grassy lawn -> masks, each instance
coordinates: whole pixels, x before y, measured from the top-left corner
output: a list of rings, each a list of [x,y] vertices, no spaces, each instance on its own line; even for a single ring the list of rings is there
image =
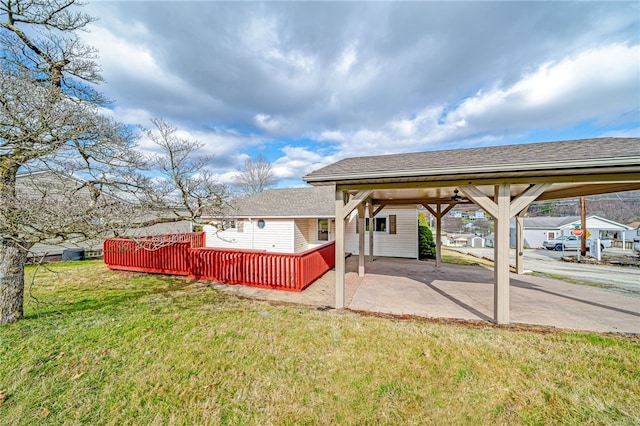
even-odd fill
[[[482,258],[459,252],[454,250],[442,249],[442,262],[444,263],[460,265],[467,266],[480,266],[488,268],[493,269],[494,265],[494,262],[488,259]]]
[[[54,264],[51,271],[39,271],[31,294],[40,302],[28,301],[25,320],[0,328],[0,424],[159,424],[559,424],[640,424],[640,340],[583,333],[516,331],[494,327],[474,328],[416,320],[396,320],[239,299],[216,291],[204,285],[177,278],[108,271],[99,261]]]

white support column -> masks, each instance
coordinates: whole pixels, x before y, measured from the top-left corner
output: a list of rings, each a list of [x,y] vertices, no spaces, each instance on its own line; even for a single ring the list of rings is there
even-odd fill
[[[442,264],[441,247],[442,249],[442,217],[450,211],[457,203],[450,203],[448,207],[447,206],[443,212],[441,209],[441,203],[437,203],[435,212],[428,204],[424,203],[422,205],[434,216],[436,217],[436,260],[435,267],[440,268]]]
[[[344,245],[345,229],[344,208],[345,204],[344,199],[344,191],[336,190],[335,197],[335,233],[336,231],[335,240],[335,309],[343,309],[345,305],[345,260]]]
[[[476,187],[471,185],[459,187],[461,191],[472,201],[483,209],[495,219],[494,264],[494,322],[502,324],[509,324],[509,247],[510,239],[509,232],[510,218],[519,214],[523,216],[530,203],[539,197],[552,184],[531,184],[517,199],[511,200],[510,192],[511,188],[510,184],[494,185],[494,195],[493,199]],[[522,247],[522,234],[520,234],[518,244],[518,252]],[[522,258],[517,263],[517,268],[522,268]]]
[[[520,275],[524,273],[523,254],[524,240],[523,236],[524,228],[524,216],[527,209],[523,209],[515,218],[516,222],[516,273]]]
[[[358,272],[359,277],[364,277],[365,273],[365,267],[364,232],[365,230],[364,205],[360,204],[357,209],[358,221],[358,236],[359,242],[358,246],[359,248],[358,257],[359,261]]]
[[[369,238],[369,261],[372,262],[374,261],[374,243],[373,222],[374,212],[373,207],[373,203],[371,199],[368,204],[368,210],[369,224],[370,222],[368,234]]]
[[[499,324],[509,324],[509,309],[510,305],[509,296],[510,287],[509,276],[509,231],[510,209],[510,184],[501,184],[495,186],[495,194],[494,198],[496,207],[495,225],[494,270],[494,321]]]
[[[441,247],[442,249],[442,222],[441,205],[439,202],[436,207],[436,262],[435,267],[440,268],[442,264]]]

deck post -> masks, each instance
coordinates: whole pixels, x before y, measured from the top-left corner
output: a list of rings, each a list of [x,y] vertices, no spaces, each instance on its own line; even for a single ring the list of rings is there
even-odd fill
[[[345,228],[344,209],[345,204],[344,199],[344,191],[336,189],[335,198],[335,233],[336,231],[335,240],[335,308],[340,309],[344,308],[345,302],[345,264],[344,241],[344,232]]]
[[[365,248],[364,239],[365,222],[364,213],[364,205],[360,204],[357,209],[358,221],[357,220],[358,228],[358,257],[359,261],[358,272],[359,277],[364,277],[365,273],[365,253],[364,246]]]
[[[494,321],[499,324],[508,324],[510,303],[509,298],[510,287],[509,268],[509,232],[510,210],[510,184],[501,184],[495,186],[495,190],[494,201],[496,205],[497,214],[495,218],[494,275]]]

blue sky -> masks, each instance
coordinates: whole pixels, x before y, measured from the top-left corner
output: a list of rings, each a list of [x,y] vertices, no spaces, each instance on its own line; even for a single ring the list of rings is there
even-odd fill
[[[180,128],[181,135],[204,142],[206,153],[216,154],[210,168],[225,183],[246,158],[262,154],[273,163],[279,186],[300,186],[302,175],[345,157],[605,136],[640,137],[640,3],[634,2],[177,2],[133,2],[101,1],[90,3],[87,10],[99,19],[82,38],[99,49],[105,82],[100,89],[114,101],[110,111],[119,122],[150,127],[149,119],[160,116]],[[149,148],[148,141],[140,140],[143,149]]]

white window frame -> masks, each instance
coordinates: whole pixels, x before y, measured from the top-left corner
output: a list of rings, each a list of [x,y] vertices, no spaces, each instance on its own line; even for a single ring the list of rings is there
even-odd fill
[[[329,218],[318,218],[316,221],[316,242],[319,243],[323,243],[331,241],[331,223]],[[319,238],[320,234],[320,221],[326,221],[327,223],[327,238],[326,240],[322,240]]]
[[[388,234],[389,232],[389,221],[388,216],[376,216],[373,218],[374,222],[374,233],[383,233]],[[385,223],[385,229],[384,231],[380,231],[376,230],[378,221],[379,221],[384,219]],[[365,232],[369,232],[369,227],[370,221],[369,217],[365,217]]]

